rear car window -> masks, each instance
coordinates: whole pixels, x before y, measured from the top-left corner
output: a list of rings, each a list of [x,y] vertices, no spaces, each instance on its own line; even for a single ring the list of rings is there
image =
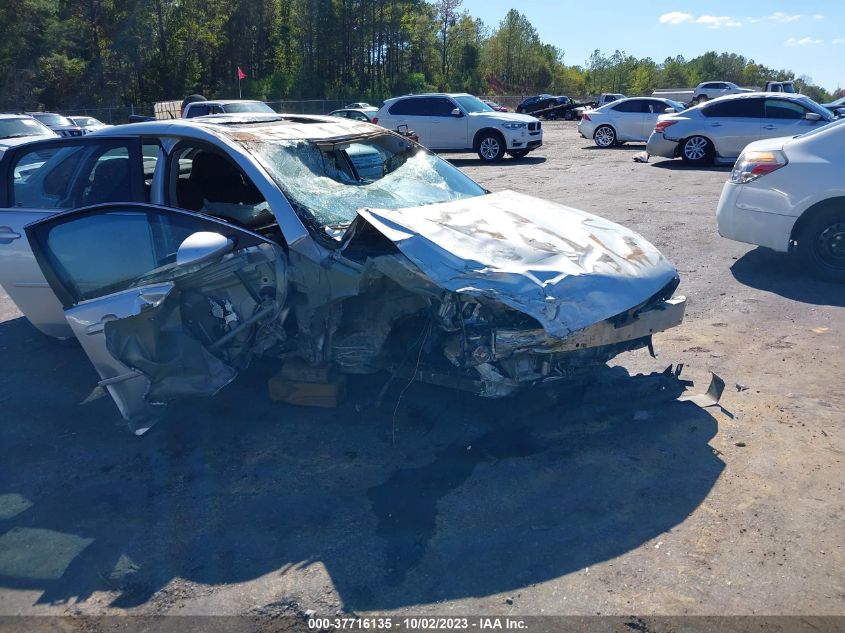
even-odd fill
[[[422,98],[414,98],[412,99],[402,99],[394,103],[389,109],[389,113],[393,115],[425,116],[425,105]]]
[[[716,102],[708,105],[702,109],[702,113],[708,117],[721,117],[736,118],[740,117],[751,118],[758,118],[762,116],[762,100],[758,99],[754,99],[743,98]]]
[[[142,201],[145,193],[132,193],[133,165],[137,159],[131,160],[128,146],[120,142],[91,144],[50,144],[46,146],[36,145],[22,150],[15,157],[11,167],[11,204],[16,207],[42,209],[65,209],[101,203]],[[140,165],[135,165],[134,175],[140,176]]]

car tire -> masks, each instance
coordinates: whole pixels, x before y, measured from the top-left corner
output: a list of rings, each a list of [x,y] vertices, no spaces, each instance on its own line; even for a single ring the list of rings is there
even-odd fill
[[[521,149],[519,150],[510,150],[507,152],[512,158],[517,159],[521,159],[527,156],[530,150],[526,149]]]
[[[572,111],[567,111],[564,115],[564,119],[568,121],[572,121],[575,117]]]
[[[613,146],[617,142],[614,128],[608,125],[601,125],[594,131],[594,141],[597,146],[601,148],[608,148]]]
[[[797,235],[797,247],[796,252],[803,269],[817,277],[832,282],[845,283],[845,208],[829,208],[815,214],[801,229]]]
[[[712,142],[707,138],[702,136],[694,135],[684,140],[680,145],[680,154],[683,162],[692,165],[704,165],[713,163],[714,149]]]
[[[695,104],[699,105],[708,101],[708,99],[707,95],[699,95],[695,100]]]
[[[477,147],[477,152],[481,160],[489,163],[496,162],[502,159],[506,150],[504,138],[496,132],[489,131],[482,134],[478,140]]]

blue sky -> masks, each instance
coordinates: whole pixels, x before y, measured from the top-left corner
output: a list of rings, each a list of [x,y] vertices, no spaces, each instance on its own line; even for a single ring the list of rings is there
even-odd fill
[[[510,8],[515,8],[526,15],[537,30],[542,40],[563,49],[565,63],[583,65],[596,47],[609,54],[617,48],[638,57],[649,57],[661,63],[667,56],[681,54],[690,59],[708,50],[738,53],[769,67],[792,69],[797,76],[806,75],[828,90],[845,86],[845,2],[833,0],[775,1],[738,1],[710,0],[706,2],[686,0],[463,0],[463,6],[470,14],[483,20],[488,27],[495,28]]]

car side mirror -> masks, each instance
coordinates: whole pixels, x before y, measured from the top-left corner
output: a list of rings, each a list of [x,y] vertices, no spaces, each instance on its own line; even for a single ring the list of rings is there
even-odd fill
[[[183,241],[177,249],[176,258],[177,266],[194,265],[215,259],[232,250],[234,244],[232,240],[218,233],[201,231],[193,233]]]
[[[457,117],[462,117],[463,115],[462,111],[458,108],[456,107],[451,111],[451,115]]]
[[[821,115],[817,113],[813,112],[806,112],[804,116],[805,119],[811,121],[818,121],[821,119]]]
[[[673,114],[677,112],[677,111],[675,108],[671,107],[667,107],[664,111],[664,113],[669,114]]]

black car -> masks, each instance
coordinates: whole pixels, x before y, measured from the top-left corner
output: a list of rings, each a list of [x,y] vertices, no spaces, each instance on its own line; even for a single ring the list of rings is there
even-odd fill
[[[56,113],[46,112],[26,112],[31,116],[55,132],[64,137],[83,136],[83,129],[74,123],[66,117]]]
[[[565,113],[570,109],[576,105],[572,99],[566,96],[554,96],[547,94],[542,94],[525,98],[516,108],[516,112],[526,114],[530,114],[552,108],[559,108],[559,109],[543,115],[547,118],[565,118]],[[562,106],[570,106],[571,108],[561,107]]]

